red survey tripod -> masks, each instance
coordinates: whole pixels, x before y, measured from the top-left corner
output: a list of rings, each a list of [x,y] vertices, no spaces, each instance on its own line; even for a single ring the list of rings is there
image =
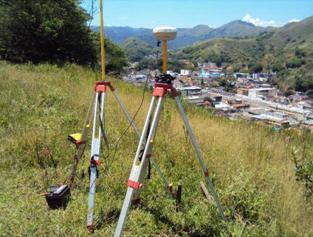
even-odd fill
[[[223,219],[225,218],[218,196],[216,192],[203,158],[198,144],[196,140],[185,113],[184,109],[175,89],[172,84],[173,77],[167,74],[162,74],[156,81],[154,87],[153,95],[142,132],[133,164],[129,178],[127,183],[128,187],[114,236],[118,237],[122,235],[123,228],[126,220],[129,209],[133,200],[137,200],[139,195],[140,190],[144,185],[144,177],[148,162],[151,158],[152,154],[152,142],[155,137],[164,101],[165,96],[169,93],[175,100],[188,132],[189,136],[197,154],[198,160],[202,168],[203,173],[207,182],[208,187],[212,195],[220,214]]]
[[[70,174],[65,183],[68,185],[55,186],[51,187],[49,192],[45,195],[49,206],[51,209],[66,208],[70,194],[70,189],[73,185],[76,176],[79,163],[84,153],[87,143],[87,138],[90,130],[92,130],[91,147],[89,174],[90,178],[88,204],[87,225],[89,232],[93,232],[94,228],[93,223],[95,204],[96,184],[96,180],[98,176],[98,167],[101,162],[101,144],[103,143],[108,147],[108,141],[105,128],[104,116],[105,112],[105,103],[107,92],[111,91],[121,108],[130,125],[134,130],[139,139],[140,133],[135,124],[133,119],[127,110],[124,104],[116,92],[116,91],[111,82],[105,81],[99,81],[95,83],[95,92],[88,110],[83,129],[81,133],[75,133],[68,136],[68,140],[75,144],[77,150],[73,157],[73,165]],[[152,164],[164,182],[164,186],[168,187],[168,184],[157,164],[151,159]]]
[[[95,87],[94,108],[92,112],[93,114],[93,121],[92,140],[91,147],[90,170],[90,177],[89,194],[88,203],[87,226],[89,232],[93,232],[94,228],[93,223],[94,203],[96,190],[96,179],[98,175],[97,167],[99,166],[100,162],[100,153],[101,137],[103,137],[104,143],[108,144],[104,123],[104,104],[106,96],[107,91],[110,90],[114,96],[120,106],[130,125],[131,125],[138,137],[141,135],[135,124],[133,119],[127,110],[125,106],[113,87],[111,83],[107,81],[101,81],[97,82]],[[167,182],[165,178],[157,164],[151,159],[152,164],[155,168],[167,186]],[[96,129],[98,126],[98,130]]]

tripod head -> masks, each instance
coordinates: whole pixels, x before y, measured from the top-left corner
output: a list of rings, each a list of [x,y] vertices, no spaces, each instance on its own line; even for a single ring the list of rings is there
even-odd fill
[[[169,74],[165,74],[164,73],[160,74],[159,76],[157,76],[155,80],[157,83],[161,83],[172,84],[172,81],[175,80],[175,77],[174,77]]]

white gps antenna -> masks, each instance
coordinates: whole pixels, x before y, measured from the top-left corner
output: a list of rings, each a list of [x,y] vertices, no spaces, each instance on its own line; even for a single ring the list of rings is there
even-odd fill
[[[160,41],[162,41],[163,53],[163,74],[166,74],[167,70],[167,41],[175,39],[177,34],[177,29],[173,27],[157,27],[153,29],[153,33],[156,39]]]

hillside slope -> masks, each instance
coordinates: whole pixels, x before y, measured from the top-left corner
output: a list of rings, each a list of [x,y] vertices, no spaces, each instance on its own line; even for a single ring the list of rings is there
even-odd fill
[[[147,55],[151,55],[156,49],[154,48],[144,41],[139,39],[140,38],[129,38],[123,42],[122,47],[123,48],[125,53],[128,57],[131,62],[137,62],[143,59]]]
[[[269,71],[278,72],[278,82],[283,90],[290,88],[305,91],[313,89],[313,16],[300,22],[289,24],[274,31],[262,33],[256,37],[247,39],[215,39],[199,43],[195,45],[179,50],[176,55],[178,59],[190,59],[196,61],[211,61],[220,63],[224,62],[230,71],[236,71],[240,70],[253,72],[258,64],[265,71]]]
[[[125,236],[299,236],[313,236],[312,199],[304,197],[304,185],[296,179],[293,161],[293,148],[298,149],[296,154],[302,160],[313,156],[312,136],[290,131],[275,133],[268,129],[257,125],[244,122],[229,121],[192,106],[186,106],[188,116],[198,139],[211,175],[216,186],[228,219],[228,223],[222,223],[213,203],[207,201],[199,191],[199,181],[203,180],[195,155],[173,102],[170,98],[165,104],[155,144],[154,157],[168,178],[175,186],[180,182],[183,186],[182,208],[180,212],[175,212],[175,201],[165,194],[161,180],[152,169],[152,178],[142,189],[142,202],[138,207],[131,210],[125,229]],[[19,66],[0,63],[0,133],[2,138],[0,145],[0,222],[1,236],[86,236],[86,215],[88,188],[88,177],[87,173],[89,148],[80,165],[76,185],[72,192],[72,198],[66,210],[48,211],[44,198],[40,195],[49,185],[62,183],[70,170],[74,148],[66,140],[68,134],[80,130],[91,98],[96,77],[94,72],[72,65],[61,68],[47,65],[31,66],[33,65]],[[130,129],[116,150],[116,142],[128,126],[121,111],[109,93],[106,109],[106,121],[111,150],[103,152],[100,174],[97,184],[96,213],[96,236],[112,236],[116,224],[117,218],[126,190],[126,184],[138,140]],[[142,89],[114,80],[118,92],[132,114],[136,111],[142,98]],[[151,95],[148,91],[136,121],[141,129]]]

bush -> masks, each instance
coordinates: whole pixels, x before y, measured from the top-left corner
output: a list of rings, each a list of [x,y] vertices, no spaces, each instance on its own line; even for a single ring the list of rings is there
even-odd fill
[[[300,57],[305,57],[306,55],[305,51],[302,49],[297,48],[295,51],[295,56]]]
[[[284,70],[283,64],[282,66],[280,63],[276,63],[272,65],[272,71],[275,72],[279,72],[283,70]]]
[[[250,72],[253,73],[258,73],[262,72],[263,68],[262,65],[255,63],[250,63],[248,67]]]
[[[298,68],[302,66],[305,62],[305,61],[298,58],[294,58],[290,59],[288,62],[287,60],[286,67],[289,68]]]
[[[295,167],[296,179],[296,180],[304,184],[305,190],[305,195],[308,197],[313,197],[313,160],[307,153],[307,146],[310,145],[305,139],[306,134],[304,133],[306,132],[302,132],[302,136],[303,141],[300,147],[300,149],[293,148],[293,159]]]
[[[284,93],[285,96],[287,97],[291,95],[294,95],[295,92],[293,92],[295,91],[290,88],[288,88]]]
[[[313,76],[307,76],[305,77],[297,77],[296,80],[295,88],[297,91],[301,91],[304,92],[310,90],[312,90],[313,88]]]

